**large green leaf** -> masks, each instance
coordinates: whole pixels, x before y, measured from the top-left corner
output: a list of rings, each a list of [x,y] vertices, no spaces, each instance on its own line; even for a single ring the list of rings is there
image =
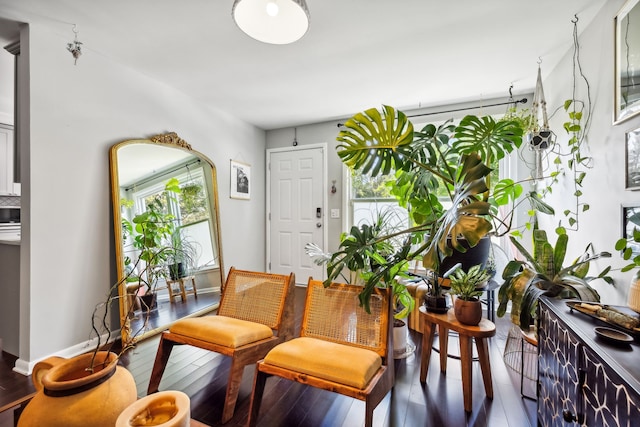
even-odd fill
[[[468,115],[461,120],[455,131],[456,145],[457,152],[467,154],[474,152],[481,153],[483,159],[490,163],[494,161],[502,159],[506,154],[511,152],[516,148],[520,147],[522,140],[523,130],[518,122],[509,120],[501,121],[496,121],[490,116],[477,117],[477,116]]]
[[[560,234],[557,239],[555,247],[553,251],[553,276],[559,273],[563,266],[567,248],[568,242],[568,234]]]
[[[389,106],[383,106],[382,112],[374,108],[356,114],[344,123],[345,129],[341,130],[337,138],[339,142],[336,151],[344,164],[364,174],[378,175],[379,173],[386,174],[401,168],[405,160],[411,153],[411,144],[413,140],[413,126],[404,113]]]

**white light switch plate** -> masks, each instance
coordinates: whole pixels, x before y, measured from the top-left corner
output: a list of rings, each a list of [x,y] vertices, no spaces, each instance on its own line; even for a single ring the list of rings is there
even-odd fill
[[[331,218],[340,218],[340,209],[331,209]]]

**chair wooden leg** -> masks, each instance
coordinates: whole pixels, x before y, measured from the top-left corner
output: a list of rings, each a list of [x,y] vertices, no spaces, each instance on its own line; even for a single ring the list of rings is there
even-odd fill
[[[372,427],[373,417],[373,412],[375,408],[375,407],[371,402],[367,401],[365,407],[365,427]]]
[[[176,343],[165,338],[165,334],[163,333],[159,344],[158,349],[152,370],[149,384],[147,394],[154,393],[158,391],[159,386],[173,347]]]
[[[248,427],[254,427],[256,426],[265,385],[268,375],[262,372],[260,372],[258,366],[256,366],[256,372],[254,378],[254,382],[250,405],[249,414]]]
[[[225,423],[233,417],[243,373],[245,365],[243,361],[238,360],[238,358],[232,358],[232,361],[227,386],[224,407],[222,417],[222,423]]]

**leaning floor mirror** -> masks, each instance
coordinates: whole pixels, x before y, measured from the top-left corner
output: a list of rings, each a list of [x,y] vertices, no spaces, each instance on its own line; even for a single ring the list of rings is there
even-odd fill
[[[118,296],[122,337],[123,343],[131,343],[162,331],[175,321],[185,317],[200,316],[217,308],[224,277],[218,213],[218,198],[215,166],[207,157],[196,151],[174,132],[145,139],[127,140],[113,146],[110,151],[111,186],[114,226],[114,235],[118,281]]]

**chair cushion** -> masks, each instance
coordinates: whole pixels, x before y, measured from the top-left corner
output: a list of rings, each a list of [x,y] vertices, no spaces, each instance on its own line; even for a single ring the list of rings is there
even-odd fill
[[[306,374],[360,389],[364,389],[381,366],[382,360],[378,354],[369,350],[307,337],[300,337],[280,344],[273,348],[264,359],[264,363]]]
[[[183,319],[173,324],[168,330],[172,333],[177,334],[228,347],[233,348],[239,347],[254,342],[273,337],[273,331],[268,326],[258,323],[233,318],[224,316],[216,315]]]

